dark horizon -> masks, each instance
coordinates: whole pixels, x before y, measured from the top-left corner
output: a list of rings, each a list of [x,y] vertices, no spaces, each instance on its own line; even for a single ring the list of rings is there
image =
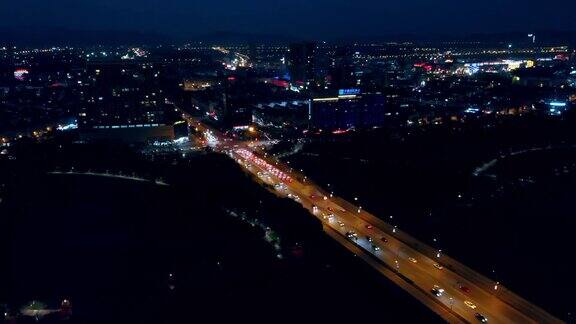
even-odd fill
[[[0,13],[0,41],[22,29],[37,33],[54,30],[85,31],[105,31],[144,35],[155,38],[167,38],[172,41],[195,39],[204,39],[211,35],[222,33],[236,33],[244,35],[266,35],[292,39],[336,40],[345,39],[378,39],[388,35],[416,35],[421,38],[430,35],[444,35],[460,37],[477,34],[512,33],[528,34],[538,31],[563,31],[576,32],[576,22],[571,15],[576,9],[576,3],[562,0],[552,5],[530,0],[526,1],[512,0],[503,3],[493,0],[463,3],[453,0],[436,3],[420,0],[397,2],[386,2],[367,0],[353,2],[341,0],[321,0],[312,2],[301,0],[286,2],[262,2],[254,0],[239,2],[227,0],[200,3],[177,0],[164,1],[150,0],[96,1],[92,0],[80,1],[64,0],[55,5],[48,2],[36,0],[24,0],[11,4]]]
[[[92,45],[124,45],[137,44],[156,45],[161,44],[166,45],[202,42],[225,43],[270,43],[285,44],[293,42],[306,41],[337,43],[372,42],[438,42],[461,41],[496,43],[504,42],[521,43],[527,42],[527,33],[522,31],[500,32],[467,32],[445,33],[434,32],[420,33],[399,33],[391,32],[378,35],[337,35],[322,38],[306,37],[290,34],[258,33],[246,33],[231,31],[215,31],[210,33],[194,35],[174,35],[133,30],[95,29],[77,29],[61,27],[49,27],[39,28],[28,26],[24,27],[0,27],[0,45],[35,46],[48,46],[71,45],[77,46]],[[531,32],[538,36],[537,43],[541,45],[576,44],[576,30],[537,30]]]

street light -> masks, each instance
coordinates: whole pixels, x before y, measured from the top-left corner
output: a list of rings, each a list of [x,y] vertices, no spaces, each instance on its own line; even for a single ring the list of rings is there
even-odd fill
[[[440,258],[442,250],[440,249],[439,249],[436,255],[437,258]]]
[[[361,211],[362,207],[360,205],[358,208],[358,211],[356,212],[361,213]]]
[[[393,228],[392,232],[395,233],[396,233],[397,226],[395,225]]]

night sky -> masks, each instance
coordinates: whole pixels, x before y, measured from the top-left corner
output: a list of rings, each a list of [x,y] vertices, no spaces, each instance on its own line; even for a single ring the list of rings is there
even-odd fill
[[[574,16],[576,0],[539,1],[531,0],[416,0],[389,1],[385,0],[206,0],[24,0],[12,1],[4,0],[0,14],[0,27],[5,28],[25,27],[32,28],[62,28],[84,30],[113,30],[151,32],[178,37],[186,37],[221,32],[234,32],[256,34],[264,33],[299,37],[324,38],[366,36],[375,36],[391,33],[431,33],[528,32],[536,30],[576,30],[576,20]]]

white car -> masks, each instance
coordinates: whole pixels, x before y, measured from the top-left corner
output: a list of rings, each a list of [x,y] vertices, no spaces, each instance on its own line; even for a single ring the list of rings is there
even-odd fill
[[[437,263],[436,264],[435,262],[433,266],[439,270],[442,270],[443,268],[443,266]]]
[[[436,285],[435,284],[431,291],[435,296],[440,297],[443,295],[444,291],[445,290]]]
[[[476,313],[475,316],[476,319],[481,322],[484,323],[488,322],[488,319],[486,317],[479,313]]]

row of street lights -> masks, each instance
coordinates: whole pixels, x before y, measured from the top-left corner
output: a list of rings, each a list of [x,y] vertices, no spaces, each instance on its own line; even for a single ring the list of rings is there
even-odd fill
[[[332,187],[330,183],[328,183],[327,186],[330,192],[329,196],[332,198],[334,197],[334,192]],[[494,291],[498,291],[500,285],[500,281],[496,281],[493,287]],[[442,254],[442,249],[438,248],[436,252],[436,258],[441,258]],[[398,229],[398,225],[392,225],[392,233],[397,233]],[[362,206],[358,205],[357,209],[357,213],[361,214],[362,210]],[[398,260],[395,260],[396,268],[399,272],[399,264]],[[452,308],[454,302],[452,298],[450,298],[450,307]],[[358,197],[353,197],[355,203],[358,203],[359,199]],[[437,246],[438,240],[435,236],[433,241]],[[391,223],[393,223],[393,217],[391,214],[389,217]],[[307,176],[303,175],[303,182],[306,182]],[[304,174],[303,169],[300,169],[301,174]],[[460,198],[463,196],[459,193],[458,198]]]
[[[392,232],[393,234],[397,233],[398,229],[398,225],[392,225],[394,217],[391,214],[389,217],[392,228]],[[359,198],[356,196],[352,198],[357,205],[358,203],[357,212],[359,215],[362,211],[362,206],[358,204]],[[330,198],[334,198],[334,192],[331,184],[328,182],[327,186],[329,190],[329,194]],[[436,253],[436,258],[440,259],[442,255],[442,249],[437,248]],[[500,285],[500,281],[496,281],[493,287],[494,291],[498,291]],[[307,178],[304,174],[303,168],[299,170],[303,176],[303,182],[306,182]],[[399,264],[398,260],[395,260],[396,270],[399,271]],[[432,241],[438,246],[438,240],[435,236]],[[450,298],[450,305],[451,309],[454,302],[452,298]],[[462,198],[462,194],[458,194],[458,198]],[[289,169],[292,171],[292,168]]]

